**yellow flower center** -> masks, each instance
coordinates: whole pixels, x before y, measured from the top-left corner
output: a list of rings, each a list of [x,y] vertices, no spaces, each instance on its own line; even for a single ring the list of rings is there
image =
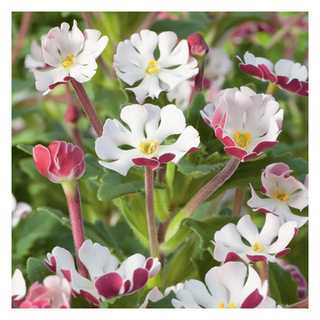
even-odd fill
[[[148,64],[147,73],[149,74],[156,73],[159,69],[159,63],[158,65],[157,61],[153,60],[150,60]]]
[[[289,198],[289,194],[287,193],[282,192],[279,188],[274,194],[274,196],[278,199],[282,201],[287,201]]]
[[[62,64],[64,67],[68,67],[72,65],[73,63],[74,56],[71,54],[70,54],[66,56],[66,60],[62,62]]]
[[[157,144],[158,140],[156,138],[156,140],[141,142],[140,142],[139,146],[143,153],[149,155],[155,152],[157,148]]]
[[[239,130],[235,132],[235,141],[237,144],[239,146],[243,148],[248,146],[251,140],[251,133],[247,132],[241,133],[241,131]]]
[[[218,308],[224,308],[225,306],[226,305],[222,302],[221,301],[218,305]],[[235,304],[232,302],[230,302],[229,305],[230,308],[234,309],[235,308]]]
[[[257,252],[263,252],[264,251],[263,246],[259,243],[255,243],[252,247],[253,250]]]

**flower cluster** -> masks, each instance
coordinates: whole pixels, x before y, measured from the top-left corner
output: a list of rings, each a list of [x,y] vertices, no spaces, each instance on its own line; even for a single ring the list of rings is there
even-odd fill
[[[67,251],[62,242],[47,253],[44,264],[54,275],[46,276],[41,283],[34,280],[28,290],[21,271],[17,268],[12,277],[12,305],[19,308],[70,308],[72,296],[85,298],[90,306],[101,307],[124,300],[131,302],[139,295],[134,307],[146,308],[162,299],[167,306],[177,308],[283,308],[270,295],[269,266],[286,270],[291,277],[299,280],[298,290],[299,298],[307,298],[307,282],[298,268],[280,259],[291,251],[289,244],[309,219],[304,214],[296,215],[308,206],[308,173],[303,183],[293,176],[289,166],[281,162],[270,163],[266,150],[278,144],[278,137],[282,130],[284,111],[270,93],[257,93],[247,86],[221,89],[233,64],[223,49],[211,48],[200,33],[193,33],[185,41],[172,31],[158,33],[142,28],[128,39],[117,43],[111,64],[127,99],[116,116],[111,111],[103,125],[81,83],[91,80],[98,66],[96,62],[110,40],[98,30],[88,29],[82,33],[74,20],[72,28],[65,22],[41,37],[41,46],[32,41],[31,54],[25,58],[25,67],[34,72],[36,89],[46,94],[58,85],[70,80],[88,119],[98,137],[91,137],[84,144],[73,136],[76,145],[63,141],[53,141],[46,147],[36,142],[32,150],[33,164],[40,174],[54,183],[61,184],[66,197],[69,213],[68,218],[49,207],[44,208],[71,227],[74,251]],[[308,96],[307,67],[282,58],[274,65],[268,60],[246,52],[243,61],[238,57],[240,69],[251,76],[302,96]],[[84,203],[87,210],[91,193],[98,189],[98,200],[115,199],[113,203],[107,203],[97,215],[113,212],[117,206],[144,248],[134,247],[134,252],[111,247],[116,241],[108,232],[108,223],[104,220],[94,224],[83,219],[80,190],[83,186],[90,190]],[[251,190],[251,196],[246,204],[247,214],[233,213],[236,219],[226,222],[217,214],[200,221],[195,211],[207,200],[235,173],[239,165],[249,169],[252,163],[254,173],[243,172],[229,184],[234,187]],[[201,240],[200,248],[207,248],[216,263],[199,261],[192,261],[203,268],[178,277],[170,276],[184,267],[184,260],[191,262],[187,236],[194,231]],[[64,119],[70,129],[76,129],[81,115],[78,106],[74,105],[70,89],[67,85],[67,107]],[[20,218],[28,218],[32,208],[25,203],[19,203],[12,197],[13,226],[18,230],[25,220],[18,225]],[[114,182],[121,190],[123,179],[131,184],[123,194],[117,191],[109,198],[106,181],[109,177],[109,170],[115,171]],[[134,166],[145,167],[145,189],[131,176],[129,171]],[[263,212],[264,221],[253,218],[252,212]],[[256,193],[257,177],[261,178],[261,197]],[[217,228],[209,223],[216,218],[224,223]],[[154,176],[163,188],[154,190]],[[222,142],[221,154],[217,155],[216,144]],[[114,228],[114,232],[126,237],[122,229]],[[108,247],[98,244],[97,239],[104,239]],[[234,208],[243,202],[235,196]],[[150,250],[150,256],[145,258],[145,250]],[[93,155],[84,153],[87,146]],[[90,181],[76,181],[89,177]],[[30,152],[29,146],[20,147]],[[201,93],[203,89],[207,90],[207,96]],[[43,274],[38,267],[39,278]],[[187,192],[190,185],[193,193]],[[174,201],[177,194],[181,199]],[[187,109],[193,100],[192,108]],[[224,191],[231,187],[226,185]]]

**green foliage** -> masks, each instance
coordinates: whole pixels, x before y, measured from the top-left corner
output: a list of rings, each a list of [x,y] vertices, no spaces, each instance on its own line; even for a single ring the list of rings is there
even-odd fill
[[[61,84],[45,96],[36,90],[34,74],[23,66],[25,57],[29,53],[32,41],[37,41],[52,28],[60,25],[64,21],[72,25],[75,18],[81,31],[87,28],[83,12],[33,12],[30,27],[12,67],[12,191],[18,202],[27,202],[34,209],[12,229],[12,270],[19,268],[24,274],[28,287],[37,280],[40,284],[50,273],[43,261],[56,245],[65,248],[75,255],[68,208],[63,190],[60,185],[51,182],[37,171],[32,156],[32,148],[38,144],[48,145],[52,140],[61,140],[74,143],[72,131],[77,127],[83,140],[86,165],[85,173],[79,181],[85,237],[106,247],[122,262],[129,256],[138,253],[149,256],[149,239],[145,200],[145,185],[143,168],[132,167],[126,176],[103,167],[95,153],[95,136],[90,131],[90,124],[83,112],[79,121],[74,125],[64,122],[64,115],[67,107],[66,86]],[[278,144],[258,159],[240,164],[234,174],[189,217],[184,216],[183,209],[193,196],[225,167],[231,157],[223,151],[223,144],[215,137],[214,130],[203,121],[200,111],[214,99],[214,94],[205,89],[195,94],[188,108],[184,110],[187,125],[193,126],[199,133],[201,142],[198,150],[183,157],[177,165],[170,161],[162,170],[165,174],[164,181],[158,182],[158,175],[155,171],[154,207],[160,242],[162,269],[158,279],[150,279],[147,285],[136,293],[102,302],[100,308],[139,308],[144,301],[146,295],[156,284],[162,293],[169,286],[191,279],[204,280],[205,275],[212,267],[221,265],[213,257],[214,246],[210,241],[214,239],[214,233],[229,223],[237,223],[239,217],[232,216],[233,198],[225,199],[230,190],[237,188],[244,189],[243,211],[249,214],[258,225],[261,220],[258,213],[253,213],[246,203],[250,196],[250,183],[257,192],[261,190],[261,171],[271,163],[282,162],[289,166],[294,177],[303,183],[308,170],[308,99],[279,89],[274,96],[284,111],[284,118]],[[89,13],[93,27],[109,37],[109,43],[97,61],[98,67],[96,74],[84,86],[102,123],[108,118],[121,120],[120,113],[124,106],[137,103],[134,93],[129,90],[130,86],[116,77],[113,67],[113,57],[119,42],[128,39],[142,27],[160,33],[166,31],[174,31],[180,40],[185,39],[193,32],[201,33],[210,47],[222,47],[230,58],[233,65],[219,89],[247,86],[258,93],[265,93],[269,84],[243,73],[238,66],[237,54],[242,60],[246,51],[268,59],[274,63],[285,57],[305,65],[308,42],[308,34],[302,23],[293,26],[286,36],[269,47],[286,22],[300,14],[295,12],[168,12],[164,17],[151,12],[130,12],[103,12]],[[298,302],[297,282],[292,279],[289,271],[284,271],[277,263],[269,263],[270,294],[277,304],[284,306]],[[308,227],[306,223],[289,245],[291,252],[283,258],[286,262],[297,265],[308,281]],[[12,12],[12,46],[17,43],[23,12]],[[170,101],[165,90],[156,99],[146,98],[145,103],[151,103],[162,107],[178,103],[177,99]],[[172,308],[171,300],[176,297],[173,291],[158,302],[149,301],[147,308]],[[92,308],[85,298],[72,298],[72,308]],[[164,143],[173,143],[177,137],[172,135]],[[80,107],[76,95],[72,92],[74,104]],[[307,215],[307,208],[301,213],[296,209],[297,214]]]

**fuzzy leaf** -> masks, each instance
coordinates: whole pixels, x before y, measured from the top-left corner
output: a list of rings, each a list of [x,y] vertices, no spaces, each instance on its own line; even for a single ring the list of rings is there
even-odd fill
[[[43,279],[50,275],[52,275],[52,273],[46,266],[43,261],[40,260],[32,257],[29,257],[27,261],[27,276],[30,281],[31,285],[35,282],[43,283]]]
[[[154,302],[153,302],[149,300],[146,308],[174,308],[172,305],[171,300],[175,298],[176,298],[176,296],[174,292],[172,290],[169,294],[162,299],[158,301]]]
[[[281,266],[276,263],[269,263],[269,276],[270,296],[275,300],[277,304],[286,305],[290,305],[295,303],[299,301],[297,290],[298,280],[293,280],[291,276],[291,272],[287,270],[284,270]]]
[[[116,172],[111,170],[105,170],[107,171],[101,179],[101,185],[98,191],[98,196],[97,194],[99,200],[110,200],[118,198],[127,194],[134,193],[142,191],[145,187],[144,176],[141,172],[136,169],[133,169],[128,172],[127,176],[123,176]],[[163,188],[166,186],[163,184],[155,184],[154,187],[157,188]]]

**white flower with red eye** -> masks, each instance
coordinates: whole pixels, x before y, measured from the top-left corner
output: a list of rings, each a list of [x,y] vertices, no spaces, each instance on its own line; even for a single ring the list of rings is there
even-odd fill
[[[171,90],[183,81],[192,77],[198,73],[197,62],[195,58],[189,56],[189,50],[187,40],[181,40],[177,45],[178,37],[174,32],[163,32],[158,35],[154,32],[149,30],[142,30],[140,34],[136,33],[131,36],[130,40],[126,40],[118,44],[116,55],[114,57],[114,67],[118,77],[130,86],[135,86],[125,89],[134,92],[138,103],[143,104],[146,97],[157,98],[161,92]],[[159,58],[155,57],[155,51],[159,49]]]
[[[149,104],[139,105],[135,104],[124,107],[121,112],[120,117],[128,126],[129,130],[117,120],[106,119],[103,130],[103,135],[97,139],[95,149],[99,158],[103,160],[112,160],[112,162],[98,161],[101,165],[117,172],[125,176],[129,170],[133,165],[142,166],[148,166],[152,169],[156,169],[161,165],[172,161],[176,164],[186,153],[196,151],[200,142],[198,131],[191,126],[186,127],[186,121],[182,111],[173,105],[168,105],[162,108]],[[177,140],[173,144],[169,145],[162,144],[168,136],[180,134]],[[120,146],[128,145],[131,149],[121,149]]]
[[[172,299],[172,303],[175,308],[263,308],[275,308],[276,305],[274,300],[267,296],[268,285],[267,281],[262,282],[257,272],[251,266],[247,266],[241,262],[229,262],[219,267],[214,267],[208,271],[205,277],[205,284],[198,280],[189,280],[184,283],[184,287],[176,292],[177,299]]]
[[[296,221],[289,221],[281,226],[279,218],[273,214],[269,213],[266,216],[266,221],[261,231],[259,232],[257,227],[248,215],[243,216],[239,221],[237,225],[230,223],[225,226],[219,231],[215,232],[214,239],[212,242],[215,246],[214,255],[214,259],[221,262],[235,261],[240,259],[247,263],[259,261],[270,262],[277,262],[278,258],[283,256],[291,250],[286,247],[298,231]],[[243,239],[247,240],[249,245],[244,242]]]
[[[69,31],[70,27],[68,23],[63,22],[60,29],[58,26],[50,30],[48,34],[42,37],[42,50],[43,58],[48,68],[41,70],[34,70],[36,81],[36,86],[37,90],[42,91],[46,94],[52,90],[55,86],[68,80],[68,77],[74,78],[77,82],[81,83],[89,81],[96,72],[97,67],[96,60],[107,45],[108,37],[104,36],[99,39],[101,32],[97,30],[87,29],[82,33],[77,26],[77,22],[75,20],[71,31]]]
[[[256,211],[271,212],[279,217],[281,224],[283,224],[288,221],[296,221],[298,229],[307,222],[308,217],[299,216],[292,213],[290,207],[298,209],[301,211],[308,205],[308,175],[306,176],[304,185],[300,181],[289,175],[292,171],[289,166],[283,163],[275,163],[266,167],[266,169],[262,171],[261,180],[262,186],[261,193],[267,197],[265,198],[260,198],[256,193],[251,185],[252,198],[246,203]]]
[[[306,82],[308,76],[308,72],[307,68],[299,63],[295,63],[291,60],[283,59],[279,60],[275,65],[267,59],[260,57],[255,57],[252,53],[246,52],[244,56],[244,62],[237,56],[240,62],[239,64],[239,68],[246,73],[254,77],[263,81],[269,81],[279,86],[281,89],[296,93],[302,96],[308,96],[308,82]]]
[[[279,105],[270,94],[257,94],[248,87],[241,87],[240,90],[236,88],[223,90],[218,95],[214,104],[207,105],[201,113],[204,121],[214,129],[216,137],[225,145],[224,151],[232,156],[237,158],[243,162],[252,159],[259,157],[264,149],[271,148],[279,142],[276,140],[280,132],[283,118],[283,110],[279,110]]]
[[[93,244],[91,240],[85,240],[79,251],[79,258],[88,271],[90,278],[87,279],[81,276],[76,270],[74,260],[70,252],[63,248],[59,247],[55,247],[52,251],[52,253],[48,253],[45,263],[50,270],[61,277],[65,277],[72,285],[72,291],[75,297],[82,296],[86,298],[96,305],[100,305],[100,300],[108,300],[123,295],[128,295],[133,293],[140,289],[147,283],[148,279],[154,277],[159,272],[161,265],[157,258],[146,258],[140,254],[135,254],[124,260],[118,269],[118,259],[111,255],[109,249],[97,243]]]

